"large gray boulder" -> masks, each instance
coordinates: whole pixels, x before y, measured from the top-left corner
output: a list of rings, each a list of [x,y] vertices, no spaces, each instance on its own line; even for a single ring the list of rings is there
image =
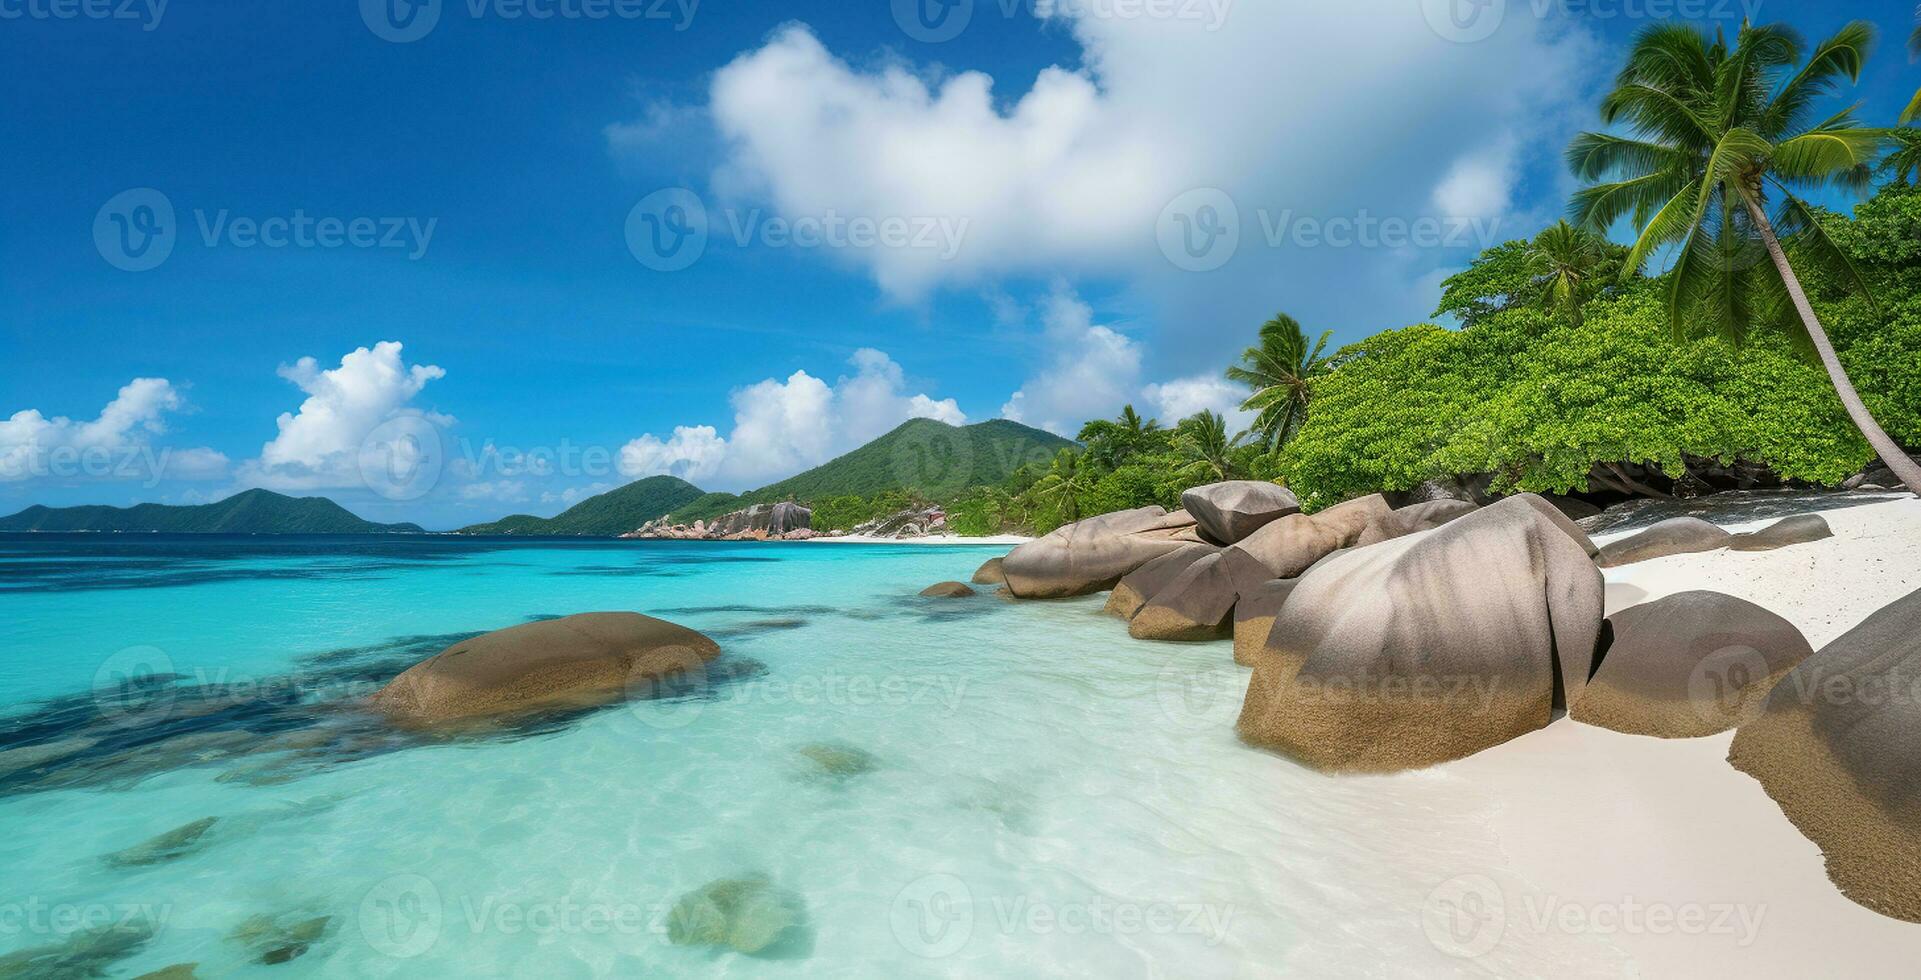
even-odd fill
[[[1508,499],[1438,528],[1336,556],[1301,579],[1280,609],[1254,671],[1237,727],[1242,738],[1326,771],[1394,771],[1423,767],[1469,755],[1547,725],[1563,692],[1575,699],[1590,675],[1602,624],[1603,583],[1600,571],[1579,545],[1527,500]]]
[[[1103,515],[1064,526],[1037,540],[1019,546],[1003,559],[1002,569],[1010,594],[1025,599],[1060,598],[1089,594],[1113,588],[1121,578],[1155,558],[1191,543],[1179,536],[1194,529],[1194,519],[1183,513],[1171,515],[1158,505]]]
[[[1596,559],[1602,567],[1616,567],[1669,556],[1718,550],[1727,546],[1732,538],[1730,533],[1711,523],[1695,517],[1678,517],[1662,521],[1638,533],[1602,547]]]
[[[1129,635],[1137,639],[1186,642],[1225,638],[1230,632],[1238,591],[1219,553],[1202,556],[1185,567],[1150,598],[1129,621]]]
[[[1755,713],[1778,681],[1813,652],[1809,643],[1793,624],[1764,608],[1733,596],[1707,591],[1690,591],[1629,608],[1609,618],[1613,639],[1599,667],[1569,711],[1574,720],[1627,733],[1665,738],[1693,738],[1728,731]]]
[[[1824,852],[1829,877],[1849,899],[1887,916],[1921,923],[1921,590],[1881,610],[1804,661],[1772,689],[1758,717],[1741,724],[1730,748],[1729,763],[1757,779],[1792,823]]]
[[[998,557],[989,559],[978,568],[973,575],[971,581],[976,584],[998,585],[1006,583],[1005,574],[1002,568],[1003,558]]]
[[[1106,613],[1130,621],[1146,602],[1165,588],[1190,566],[1205,557],[1219,553],[1220,549],[1213,545],[1189,543],[1150,561],[1122,578],[1114,588],[1104,609]]]
[[[1296,579],[1271,579],[1242,592],[1234,610],[1233,636],[1235,661],[1244,666],[1253,666],[1266,646],[1275,619],[1300,580]]]
[[[1525,502],[1532,506],[1555,526],[1577,543],[1591,557],[1597,556],[1601,550],[1581,527],[1561,508],[1542,496],[1530,493],[1523,493],[1507,499],[1517,499]]]
[[[1834,536],[1828,522],[1817,513],[1787,518],[1761,530],[1733,536],[1728,546],[1730,550],[1746,552],[1768,551],[1826,539]]]
[[[1353,544],[1357,547],[1364,547],[1438,527],[1478,510],[1480,505],[1461,500],[1441,499],[1413,505],[1388,512],[1372,521]]]
[[[1281,518],[1264,526],[1234,546],[1266,567],[1272,578],[1295,578],[1333,552],[1355,545],[1371,524],[1392,513],[1384,496],[1374,495],[1342,503],[1313,515],[1297,514]]]
[[[402,726],[433,726],[608,704],[652,689],[652,684],[695,672],[721,652],[714,640],[685,627],[634,613],[592,613],[521,625],[462,641],[399,675],[371,698],[371,705]]]
[[[1202,534],[1222,545],[1235,544],[1262,527],[1282,517],[1301,512],[1300,502],[1291,491],[1271,482],[1253,481],[1231,481],[1189,489],[1182,494],[1183,509],[1195,517]]]

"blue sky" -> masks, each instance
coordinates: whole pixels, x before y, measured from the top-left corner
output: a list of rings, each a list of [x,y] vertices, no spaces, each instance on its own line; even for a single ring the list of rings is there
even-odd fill
[[[1444,20],[1444,0],[1301,4],[1247,0],[1062,0],[1047,18],[1015,0],[962,0],[962,20],[915,19],[911,1],[792,0],[783,4],[678,0],[441,0],[398,28],[381,0],[295,4],[179,0],[84,6],[77,0],[0,0],[0,52],[11,92],[0,117],[0,262],[0,454],[40,461],[0,478],[0,512],[35,503],[195,502],[251,486],[329,495],[370,516],[446,527],[512,512],[554,513],[579,496],[651,472],[676,472],[712,489],[756,486],[832,456],[914,414],[974,421],[1006,415],[1061,429],[1130,401],[1165,416],[1226,403],[1217,372],[1279,308],[1346,341],[1427,317],[1440,280],[1487,244],[1527,235],[1558,214],[1569,188],[1557,151],[1593,118],[1593,95],[1650,9],[1738,25],[1741,0],[1509,0],[1493,19]],[[1859,94],[1871,118],[1892,120],[1921,79],[1901,47],[1915,13],[1907,2],[1761,3],[1758,20],[1786,19],[1812,36],[1853,16],[1876,20],[1885,36]],[[394,424],[427,440],[432,478],[402,488],[367,477],[363,449],[392,453]],[[1209,203],[1240,217],[1239,244],[1196,257],[1179,246]],[[686,231],[687,201],[706,218],[706,246],[685,269],[655,252],[654,230]],[[171,251],[130,255],[156,197],[173,212]],[[302,216],[308,237],[281,241],[272,229]],[[487,446],[534,451],[533,461],[484,454]]]

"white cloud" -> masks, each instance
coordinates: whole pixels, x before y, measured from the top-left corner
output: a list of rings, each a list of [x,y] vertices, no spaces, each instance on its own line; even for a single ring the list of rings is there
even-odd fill
[[[404,415],[414,415],[440,426],[452,425],[453,418],[413,408],[410,403],[432,381],[446,376],[438,366],[405,364],[400,342],[386,341],[345,354],[336,368],[322,370],[312,356],[279,368],[278,373],[308,395],[295,413],[283,413],[277,418],[278,435],[263,446],[259,457],[241,466],[240,479],[246,485],[291,490],[338,488],[361,485],[360,456],[367,438],[384,423]]]
[[[1449,218],[1454,210],[1501,218],[1531,179],[1546,197],[1566,139],[1588,119],[1585,97],[1604,62],[1591,35],[1559,18],[1509,17],[1491,38],[1469,45],[1442,38],[1412,0],[1347,0],[1341,3],[1236,3],[1220,31],[1201,19],[1099,16],[1099,5],[1061,4],[1054,16],[1081,43],[1081,67],[997,80],[979,72],[948,73],[898,62],[858,66],[831,52],[804,26],[787,26],[716,73],[707,107],[725,147],[713,184],[723,197],[763,199],[790,218],[825,214],[966,220],[969,232],[951,260],[928,248],[875,248],[853,254],[891,298],[913,301],[945,286],[977,284],[990,294],[1000,280],[1042,274],[1114,276],[1150,303],[1167,325],[1155,338],[1156,361],[1174,370],[1199,370],[1243,347],[1281,294],[1297,315],[1378,330],[1425,316],[1434,297],[1416,294],[1410,283],[1443,264],[1457,267],[1485,241],[1464,241],[1451,248],[1300,248],[1266,242],[1261,213],[1322,221]],[[1199,275],[1178,270],[1159,252],[1154,229],[1168,202],[1196,187],[1224,189],[1241,212],[1242,242],[1232,262],[1217,272]]]
[[[1087,420],[1112,414],[1135,393],[1141,375],[1141,349],[1135,341],[1107,326],[1093,324],[1093,309],[1062,283],[1057,283],[1042,312],[1049,355],[1047,365],[1016,392],[1002,408],[1003,417],[1072,438]]]
[[[733,392],[731,400],[735,413],[733,430],[724,438],[710,425],[678,426],[667,440],[650,433],[629,442],[619,453],[619,471],[631,478],[670,473],[706,487],[705,480],[730,489],[758,486],[801,472],[870,441],[910,418],[926,417],[961,426],[967,419],[953,398],[937,400],[925,394],[906,395],[906,379],[900,366],[881,350],[862,348],[848,360],[856,370],[832,386],[800,369],[783,381],[770,378]]]
[[[1231,434],[1243,430],[1256,418],[1258,413],[1242,411],[1240,407],[1250,394],[1246,386],[1230,382],[1218,375],[1199,375],[1148,385],[1143,392],[1143,399],[1154,410],[1150,414],[1170,426],[1183,419],[1203,411],[1212,411],[1224,416]]]
[[[18,482],[40,477],[156,480],[165,479],[213,479],[225,474],[228,458],[209,448],[172,449],[152,446],[151,437],[166,433],[165,415],[183,409],[186,399],[166,378],[135,378],[122,388],[93,421],[77,421],[64,416],[47,417],[37,409],[22,410],[0,421],[0,482]]]

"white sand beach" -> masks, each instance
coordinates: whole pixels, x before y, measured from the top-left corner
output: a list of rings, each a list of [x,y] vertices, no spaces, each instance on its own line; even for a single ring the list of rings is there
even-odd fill
[[[1464,970],[1506,972],[1504,950],[1563,946],[1570,932],[1612,944],[1632,966],[1606,974],[1651,977],[1759,976],[1780,977],[1912,975],[1921,957],[1921,926],[1881,916],[1845,899],[1826,878],[1819,849],[1799,834],[1754,780],[1725,763],[1732,733],[1694,740],[1665,740],[1620,734],[1562,718],[1545,729],[1434,771],[1488,792],[1501,801],[1491,826],[1509,863],[1496,878],[1501,895],[1482,895],[1489,922],[1505,917],[1500,940],[1483,959],[1462,959]],[[1921,499],[1901,500],[1823,512],[1836,534],[1832,539],[1761,553],[1720,552],[1671,557],[1608,570],[1609,612],[1693,588],[1720,591],[1758,603],[1797,624],[1817,650],[1880,608],[1921,587]],[[1435,902],[1450,903],[1463,888],[1486,891],[1487,879],[1445,886]],[[1578,973],[1599,965],[1585,956]]]

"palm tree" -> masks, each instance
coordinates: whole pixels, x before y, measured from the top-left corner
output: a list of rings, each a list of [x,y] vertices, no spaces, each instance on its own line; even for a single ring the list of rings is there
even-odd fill
[[[1755,324],[1804,330],[1853,422],[1902,481],[1921,494],[1921,470],[1876,423],[1848,378],[1789,261],[1789,245],[1800,261],[1824,267],[1838,282],[1865,293],[1867,285],[1794,189],[1833,186],[1863,191],[1885,144],[1885,131],[1861,128],[1850,109],[1810,125],[1815,102],[1843,80],[1857,81],[1875,33],[1872,25],[1857,20],[1805,54],[1801,36],[1785,26],[1743,26],[1735,46],[1682,25],[1657,26],[1642,32],[1602,109],[1603,122],[1627,124],[1632,136],[1588,132],[1576,138],[1567,155],[1578,177],[1595,183],[1576,193],[1571,209],[1581,225],[1600,233],[1628,215],[1642,228],[1623,271],[1639,271],[1660,248],[1679,246],[1668,284],[1670,322],[1678,337],[1712,331],[1739,345]]]
[[[1056,456],[1048,473],[1035,483],[1031,491],[1035,499],[1054,503],[1068,524],[1080,520],[1080,497],[1092,489],[1095,478],[1092,468],[1083,464],[1081,454],[1071,449],[1062,449]]]
[[[1209,482],[1219,482],[1233,479],[1238,471],[1233,459],[1233,451],[1246,438],[1247,432],[1229,438],[1224,417],[1212,411],[1205,410],[1180,422],[1176,429],[1176,448],[1187,461],[1187,469]]]
[[[1325,331],[1311,349],[1300,323],[1283,312],[1260,327],[1258,346],[1245,349],[1240,364],[1227,368],[1226,379],[1248,385],[1254,393],[1241,405],[1242,410],[1259,413],[1250,428],[1274,451],[1291,439],[1304,419],[1311,396],[1311,380],[1326,372],[1328,361],[1323,354],[1333,331]]]
[[[1150,437],[1160,431],[1160,423],[1154,419],[1143,419],[1129,403],[1123,409],[1117,420],[1094,420],[1085,424],[1076,439],[1087,447],[1087,453],[1110,469],[1119,466],[1141,451]]]
[[[1564,313],[1575,327],[1584,323],[1582,308],[1599,290],[1607,276],[1611,263],[1607,243],[1599,236],[1563,220],[1539,234],[1528,250],[1529,269],[1542,290],[1538,303],[1543,309]]]

